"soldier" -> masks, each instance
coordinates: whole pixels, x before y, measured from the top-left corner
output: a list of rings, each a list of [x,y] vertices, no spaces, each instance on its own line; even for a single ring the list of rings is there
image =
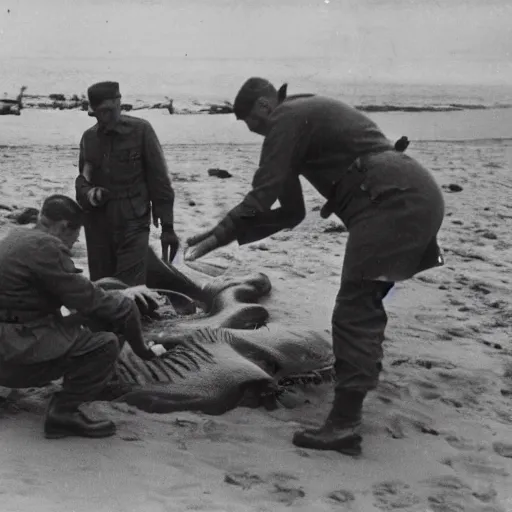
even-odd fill
[[[69,317],[63,317],[60,312],[62,306],[115,327],[126,339],[136,354],[143,359],[150,359],[165,352],[163,347],[156,345],[149,347],[143,340],[139,312],[134,299],[152,299],[140,287],[124,292],[104,291],[81,274],[75,267],[69,252],[78,237],[84,216],[79,205],[66,196],[54,195],[45,199],[35,229],[19,228],[10,232],[0,243],[0,372],[0,385],[9,388],[41,387],[63,376],[62,390],[53,397],[48,407],[44,429],[47,438],[56,438],[71,435],[90,437],[105,437],[115,434],[115,425],[110,421],[89,419],[78,409],[81,403],[93,400],[108,392],[120,346],[117,336],[111,332],[92,332]]]
[[[344,223],[349,231],[339,289],[332,317],[332,331],[336,378],[334,403],[325,423],[320,429],[297,432],[293,441],[296,446],[354,454],[360,451],[361,438],[358,432],[364,399],[368,391],[376,388],[382,365],[382,344],[387,318],[382,301],[396,281],[408,280],[418,272],[444,264],[436,238],[444,217],[444,202],[441,190],[430,173],[415,160],[402,152],[408,144],[402,138],[394,147],[373,121],[357,110],[339,101],[310,94],[286,97],[285,85],[278,91],[264,78],[251,78],[241,88],[235,100],[234,111],[239,120],[243,120],[251,131],[264,136],[259,167],[254,176],[251,191],[216,227],[189,240],[185,259],[192,260],[235,240],[241,245],[267,237],[285,228],[293,228],[303,220],[306,213],[299,175],[304,176],[327,201],[320,213],[325,219],[334,212]],[[277,199],[280,208],[270,209]]]
[[[121,114],[121,96],[118,82],[100,82],[88,88],[89,115],[96,117],[98,123],[84,133],[80,143],[79,172],[75,185],[77,201],[87,213],[84,221],[90,274],[92,281],[105,277],[115,277],[130,286],[145,284],[146,276],[146,258],[148,249],[152,207],[154,224],[157,228],[160,220],[162,229],[161,238],[163,260],[172,261],[178,249],[179,241],[175,233],[173,212],[174,196],[164,155],[157,137],[150,123],[142,119]]]

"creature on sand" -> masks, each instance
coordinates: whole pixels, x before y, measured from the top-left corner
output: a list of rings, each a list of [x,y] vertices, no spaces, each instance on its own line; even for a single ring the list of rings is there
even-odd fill
[[[271,292],[271,284],[267,276],[261,273],[229,276],[220,275],[205,264],[200,264],[202,272],[186,267],[182,272],[172,265],[164,263],[150,248],[148,265],[147,286],[160,294],[162,300],[157,309],[149,310],[139,305],[143,318],[144,333],[147,340],[156,340],[168,350],[163,356],[151,361],[144,361],[135,355],[126,342],[117,362],[117,377],[127,392],[114,400],[124,402],[150,413],[164,413],[188,410],[218,415],[240,406],[274,409],[281,405],[292,407],[300,404],[299,394],[295,393],[297,387],[331,381],[333,377],[333,357],[331,343],[322,333],[300,326],[289,327],[272,322],[268,310],[257,302]],[[114,278],[106,278],[96,282],[105,289],[121,289],[127,286]],[[23,394],[39,393],[35,390],[23,390]]]

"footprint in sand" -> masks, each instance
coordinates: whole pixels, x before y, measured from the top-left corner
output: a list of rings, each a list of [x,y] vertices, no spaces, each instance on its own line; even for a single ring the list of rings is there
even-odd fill
[[[328,498],[333,501],[337,503],[346,504],[348,504],[354,501],[355,501],[355,496],[351,491],[345,490],[337,490],[328,494]]]
[[[299,486],[293,485],[289,482],[296,482],[300,479],[294,475],[284,472],[272,472],[265,480],[272,485],[271,493],[276,497],[279,502],[290,506],[298,499],[305,497],[305,491]]]
[[[250,490],[254,485],[271,484],[270,492],[279,502],[287,505],[291,505],[298,499],[305,497],[305,492],[301,487],[290,485],[289,482],[298,480],[297,476],[282,472],[276,472],[269,474],[265,479],[258,475],[247,472],[231,472],[225,474],[224,482],[228,484],[240,487],[244,490]]]
[[[464,451],[480,450],[482,447],[478,445],[474,442],[470,440],[465,439],[456,435],[448,434],[450,435],[445,436],[445,441],[452,447],[459,450]]]
[[[377,390],[378,392],[377,398],[382,402],[388,404],[395,402],[395,401],[399,403],[403,402],[404,398],[411,396],[406,386],[401,385],[395,382],[389,380],[383,379],[380,382]]]
[[[509,407],[508,404],[505,408],[497,406],[493,406],[493,412],[496,414],[495,419],[501,423],[508,425],[512,424],[512,412]]]
[[[290,506],[298,499],[305,497],[305,493],[303,489],[299,487],[292,487],[278,483],[274,483],[274,487],[272,492],[280,503],[283,503]]]
[[[505,383],[508,384],[512,385],[512,362],[508,361],[507,361],[503,363],[503,371],[502,378]]]
[[[446,475],[429,479],[425,483],[430,487],[431,491],[428,497],[428,511],[431,512],[492,512],[505,512],[496,502],[497,492],[490,486],[482,487],[476,490],[472,489],[470,485],[454,475]]]
[[[456,408],[462,408],[462,407],[480,410],[483,402],[482,397],[492,388],[493,384],[488,377],[454,369],[455,370],[436,370],[433,378],[445,385],[445,390],[446,394],[441,401]]]
[[[420,498],[412,492],[410,490],[410,486],[404,482],[397,480],[382,482],[374,485],[372,491],[373,495],[376,500],[376,505],[382,510],[406,509],[420,503]]]
[[[491,478],[504,477],[508,477],[509,473],[506,469],[492,462],[489,456],[487,456],[476,454],[461,454],[456,456],[443,459],[444,464],[456,470],[461,470],[473,476],[481,478],[487,477]]]
[[[233,472],[225,474],[224,482],[233,485],[238,486],[245,490],[249,490],[252,486],[264,483],[263,479],[257,475],[246,472]]]
[[[277,483],[282,483],[280,484],[286,483],[292,481],[296,481],[300,479],[294,475],[288,473],[282,472],[274,472],[269,475],[269,478],[272,482]]]
[[[501,456],[505,458],[512,458],[512,444],[508,443],[500,442],[494,442],[493,444],[493,448],[494,452]]]
[[[435,487],[446,489],[457,490],[471,490],[471,486],[467,483],[458,477],[451,475],[443,475],[445,476],[434,477],[426,481],[430,486]]]
[[[403,366],[403,365],[420,367],[429,370],[434,368],[438,368],[445,369],[449,370],[457,368],[455,364],[446,361],[431,359],[427,359],[419,358],[415,359],[407,358],[404,358],[393,361],[390,366]]]
[[[467,338],[471,339],[474,335],[474,331],[471,329],[467,327],[461,326],[451,326],[453,327],[448,327],[444,329],[444,333],[452,337]]]
[[[493,503],[497,499],[498,493],[492,486],[488,486],[484,489],[474,490],[472,496],[482,503],[489,504]],[[487,507],[484,509],[487,510]]]
[[[420,398],[424,400],[434,400],[442,398],[442,393],[438,385],[427,380],[419,379],[414,379],[414,382],[417,388],[418,393]]]
[[[438,435],[438,433],[433,427],[434,419],[423,412],[421,405],[409,400],[410,394],[406,386],[400,386],[396,384],[382,381],[381,383],[386,385],[380,386],[377,398],[388,405],[388,410],[383,424],[384,428],[391,437],[395,439],[402,439],[406,437],[409,430],[420,432],[425,434]],[[394,402],[402,404],[401,406],[393,407]],[[409,405],[406,407],[402,406],[406,401]],[[400,402],[395,402],[396,397]]]

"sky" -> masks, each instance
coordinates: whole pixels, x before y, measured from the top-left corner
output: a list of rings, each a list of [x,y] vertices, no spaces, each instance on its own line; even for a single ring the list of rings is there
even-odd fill
[[[505,84],[512,82],[512,0],[212,0],[0,0],[0,87],[19,77],[22,68],[42,74],[58,70],[69,75],[79,69],[111,69],[116,66],[132,67],[133,71],[169,66],[174,62],[198,62],[217,59],[216,73],[228,75],[235,66],[243,66],[250,62],[278,62],[292,73],[321,74],[325,80],[364,81],[408,83]]]

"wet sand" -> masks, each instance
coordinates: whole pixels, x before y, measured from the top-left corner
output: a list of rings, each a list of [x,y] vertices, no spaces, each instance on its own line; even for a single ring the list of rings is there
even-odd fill
[[[383,373],[379,389],[370,395],[365,405],[363,455],[355,460],[335,453],[300,450],[291,445],[292,433],[301,425],[319,425],[327,414],[332,395],[330,385],[313,386],[307,391],[309,402],[298,409],[273,411],[238,409],[216,418],[194,413],[151,415],[123,406],[97,402],[89,407],[113,417],[119,423],[119,435],[107,440],[66,439],[48,442],[42,435],[44,400],[24,401],[20,411],[1,415],[0,510],[7,512],[60,512],[267,511],[307,511],[504,512],[512,509],[512,436],[512,347],[510,343],[510,299],[512,256],[510,186],[511,141],[487,141],[471,142],[413,142],[408,151],[431,169],[442,185],[458,184],[461,192],[446,191],[447,216],[439,239],[445,251],[446,265],[398,285],[385,301],[389,316]],[[292,325],[298,322],[330,331],[330,316],[339,282],[346,234],[335,219],[322,220],[317,212],[323,201],[306,183],[307,219],[297,228],[240,249],[235,243],[204,259],[229,265],[230,270],[261,271],[269,275],[274,289],[266,304],[274,321]],[[176,193],[176,231],[184,238],[209,226],[239,201],[247,190],[258,159],[260,139],[247,135],[240,123],[197,116],[184,121],[179,130],[161,135]],[[73,193],[79,135],[91,120],[73,113],[49,112],[36,119],[53,119],[46,126],[9,121],[8,146],[0,146],[0,204],[39,207],[44,196],[57,192]],[[234,177],[224,180],[207,176],[208,167],[226,168]],[[85,245],[82,235],[75,252],[77,265],[86,269]],[[0,236],[10,227],[0,210]],[[158,249],[158,234],[153,228],[151,244]]]

